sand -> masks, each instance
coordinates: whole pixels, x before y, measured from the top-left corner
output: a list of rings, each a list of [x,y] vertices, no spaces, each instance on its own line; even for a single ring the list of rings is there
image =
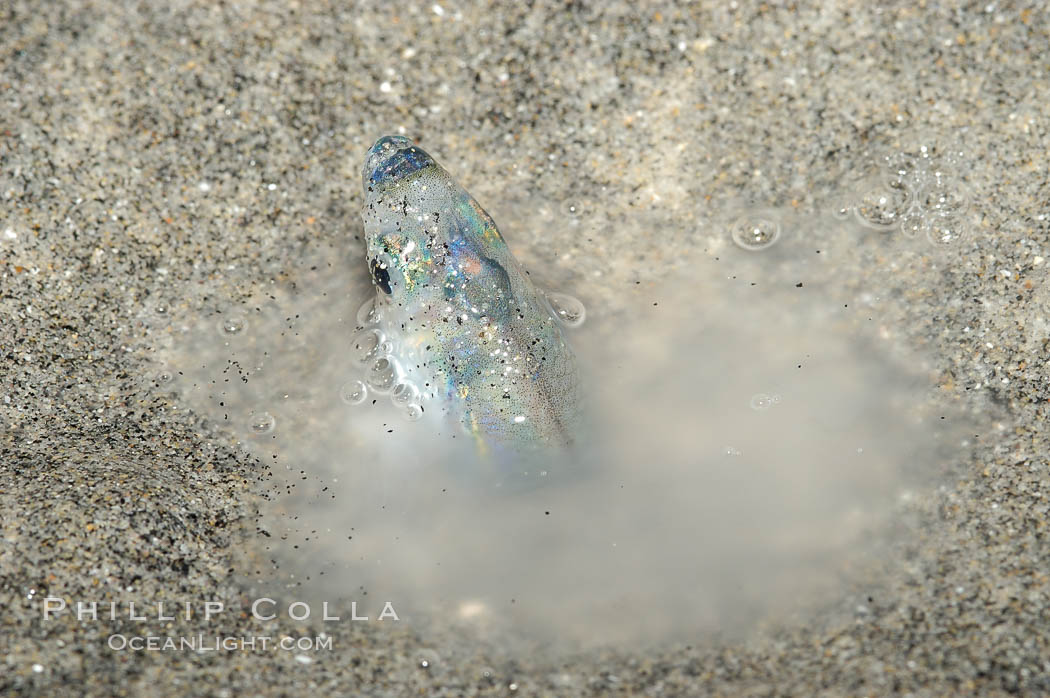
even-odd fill
[[[0,9],[0,595],[0,693],[20,695],[272,695],[314,693],[352,695],[857,695],[1036,694],[1050,692],[1050,549],[1046,544],[1048,298],[1044,284],[1048,234],[1048,25],[1042,6],[1002,3],[872,7],[864,4],[640,3],[364,4],[360,7],[322,2],[12,2]],[[259,591],[247,583],[266,473],[226,432],[185,408],[152,357],[186,318],[202,318],[295,273],[304,250],[350,250],[360,230],[358,164],[373,139],[397,131],[424,143],[481,201],[548,201],[556,212],[578,203],[605,235],[589,246],[568,226],[518,234],[516,246],[531,265],[553,263],[569,248],[580,256],[578,273],[605,272],[586,294],[591,304],[615,303],[620,281],[657,279],[662,261],[695,238],[699,212],[747,203],[801,211],[825,209],[840,184],[876,154],[910,151],[927,142],[956,151],[972,197],[966,238],[933,250],[924,277],[902,268],[896,283],[910,290],[907,340],[932,350],[947,392],[996,420],[958,467],[963,475],[922,494],[923,534],[901,545],[892,575],[869,588],[846,588],[827,612],[776,624],[742,641],[699,636],[695,643],[539,659],[396,624],[309,621],[254,621],[248,616]],[[331,637],[332,651],[132,651],[111,649],[112,635],[144,635]],[[129,620],[127,601],[192,603],[192,620]],[[71,611],[43,620],[47,598],[100,602],[99,622],[78,622]],[[640,260],[637,220],[666,221],[661,244]],[[892,250],[872,263],[872,276],[892,265]],[[205,621],[207,601],[224,603],[225,612]],[[110,601],[122,603],[117,620],[107,620]]]

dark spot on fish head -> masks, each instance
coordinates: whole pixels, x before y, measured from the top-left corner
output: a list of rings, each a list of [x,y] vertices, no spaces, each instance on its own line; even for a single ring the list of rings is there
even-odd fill
[[[392,295],[392,290],[390,283],[390,272],[385,264],[380,263],[378,259],[374,258],[370,262],[370,269],[373,282],[377,288],[387,295]]]
[[[363,171],[363,182],[366,193],[371,186],[402,178],[436,164],[432,157],[409,139],[402,136],[383,136],[368,150]]]

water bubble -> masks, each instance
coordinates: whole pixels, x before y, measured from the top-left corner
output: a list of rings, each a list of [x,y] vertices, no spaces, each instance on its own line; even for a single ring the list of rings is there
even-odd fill
[[[559,207],[562,214],[571,217],[578,217],[582,214],[584,207],[581,202],[575,201],[565,201]]]
[[[733,446],[726,446],[723,450],[724,455],[732,457],[743,455],[742,454],[741,450]]]
[[[940,246],[957,243],[962,236],[962,230],[959,222],[951,218],[945,217],[931,217],[925,221],[925,233],[927,238],[932,244]]]
[[[163,303],[158,303],[154,308],[155,312],[160,315],[166,315],[169,309],[167,305]]]
[[[380,356],[389,355],[394,352],[394,344],[390,339],[386,339],[382,341],[376,351]]]
[[[912,202],[915,198],[913,194],[914,190],[907,181],[902,181],[892,177],[883,178],[882,183],[885,189],[896,194],[900,198],[907,202]]]
[[[417,404],[408,404],[404,410],[404,414],[409,421],[418,421],[423,415],[423,410],[421,406]]]
[[[362,326],[377,325],[381,317],[380,312],[376,304],[376,300],[373,296],[364,302],[357,311],[356,318],[358,325]]]
[[[477,669],[476,676],[477,680],[489,685],[494,685],[496,680],[496,672],[492,667],[485,665],[487,666],[482,666]]]
[[[235,335],[241,333],[245,327],[245,322],[240,316],[234,315],[221,318],[218,326],[221,333],[225,335]]]
[[[258,435],[267,434],[273,431],[276,425],[276,418],[268,412],[263,411],[252,415],[250,425],[251,430]]]
[[[175,376],[171,371],[165,370],[161,370],[156,376],[156,381],[160,384],[166,384],[170,383],[174,380]]]
[[[923,191],[921,197],[921,205],[928,211],[945,215],[953,214],[963,208],[967,201],[967,195],[961,183],[951,181],[950,178],[937,176],[932,184]]]
[[[914,191],[921,185],[920,174],[924,169],[920,168],[918,160],[910,153],[901,152],[887,157],[886,162],[888,172],[884,182],[891,188],[901,188]]]
[[[953,182],[956,178],[949,167],[940,159],[936,159],[929,162],[926,171],[931,186],[942,186]]]
[[[922,232],[925,228],[925,219],[921,210],[917,206],[913,206],[904,216],[900,222],[899,229],[905,236],[912,237]]]
[[[353,359],[361,364],[365,364],[376,359],[380,354],[380,347],[384,338],[381,332],[375,329],[365,329],[355,334],[351,339],[350,353]]]
[[[586,317],[586,309],[582,302],[573,296],[567,294],[553,292],[545,294],[556,319],[566,326],[572,328],[580,327],[584,322]]]
[[[865,226],[879,230],[887,230],[897,225],[908,209],[909,195],[905,189],[898,187],[892,187],[876,179],[869,179],[864,181],[858,191],[858,201],[854,210],[857,220]]]
[[[352,405],[361,404],[367,396],[367,387],[361,380],[352,380],[344,383],[340,390],[340,398],[345,404]]]
[[[764,393],[760,393],[753,396],[750,400],[750,408],[757,411],[765,411],[774,405],[774,398]]]
[[[376,360],[371,367],[367,379],[368,386],[374,391],[380,394],[385,394],[391,391],[391,390],[397,382],[399,375],[398,367],[396,363],[393,359],[387,357],[383,357]]]
[[[730,231],[733,242],[740,248],[751,251],[756,251],[765,249],[776,243],[780,236],[781,230],[780,224],[776,217],[766,212],[758,212],[740,217],[731,224]]]
[[[833,197],[830,203],[830,209],[833,216],[839,220],[846,220],[853,212],[854,203],[851,195],[844,192]]]
[[[437,652],[431,649],[422,649],[417,652],[416,659],[418,666],[422,669],[432,673],[440,667],[440,657]]]
[[[419,390],[411,383],[402,382],[396,385],[391,392],[391,401],[396,405],[401,406],[405,406],[415,402],[418,398]]]

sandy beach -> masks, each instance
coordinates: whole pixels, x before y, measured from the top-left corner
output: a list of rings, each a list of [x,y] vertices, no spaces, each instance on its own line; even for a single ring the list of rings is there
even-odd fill
[[[0,689],[3,695],[600,695],[849,696],[1038,695],[1050,693],[1050,552],[1047,541],[1050,306],[1044,256],[1050,256],[1050,58],[1050,21],[1039,3],[773,3],[403,3],[9,0],[0,7]],[[941,149],[965,192],[965,215],[944,245],[919,235],[903,249],[867,239],[860,257],[827,277],[851,300],[869,293],[884,336],[925,354],[939,394],[982,426],[942,479],[914,490],[907,537],[888,540],[878,576],[843,583],[803,614],[657,642],[544,656],[468,636],[442,621],[425,625],[383,620],[383,599],[357,595],[355,608],[287,608],[257,571],[279,543],[260,512],[281,498],[268,464],[240,444],[243,435],[186,399],[187,375],[163,360],[190,326],[221,326],[235,309],[309,285],[319,259],[347,267],[346,294],[368,288],[361,248],[361,161],[369,146],[383,133],[403,134],[424,145],[501,221],[510,219],[515,253],[548,282],[585,299],[590,313],[612,324],[628,287],[649,307],[666,298],[660,282],[685,249],[717,259],[712,239],[733,245],[719,223],[735,211],[769,208],[796,222],[828,214],[875,158]],[[176,650],[124,643],[147,636],[197,638],[193,650]],[[799,277],[798,292],[822,288]]]

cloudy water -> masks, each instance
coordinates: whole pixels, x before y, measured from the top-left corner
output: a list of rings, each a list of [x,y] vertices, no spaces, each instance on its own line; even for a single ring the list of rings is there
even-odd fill
[[[578,356],[585,397],[585,421],[571,447],[514,460],[486,453],[431,412],[409,415],[388,391],[368,390],[368,369],[354,349],[373,294],[359,240],[341,249],[313,249],[244,303],[219,303],[208,316],[183,319],[180,331],[160,357],[187,405],[253,453],[272,493],[250,553],[256,587],[273,595],[357,601],[359,611],[376,615],[388,599],[405,622],[459,625],[485,636],[576,646],[651,643],[745,633],[760,622],[833,604],[850,589],[876,582],[885,551],[908,534],[909,505],[920,491],[945,485],[982,429],[947,399],[932,361],[910,329],[909,295],[922,290],[893,283],[903,267],[921,268],[930,286],[938,283],[940,250],[976,225],[963,216],[937,213],[949,198],[919,153],[909,153],[856,179],[819,211],[743,203],[649,206],[609,221],[596,205],[506,199],[487,206],[535,284],[582,300],[587,320],[566,333]],[[580,243],[572,250],[541,249],[530,229],[576,225]],[[633,240],[630,254],[608,254],[602,233],[615,227],[617,240]]]

